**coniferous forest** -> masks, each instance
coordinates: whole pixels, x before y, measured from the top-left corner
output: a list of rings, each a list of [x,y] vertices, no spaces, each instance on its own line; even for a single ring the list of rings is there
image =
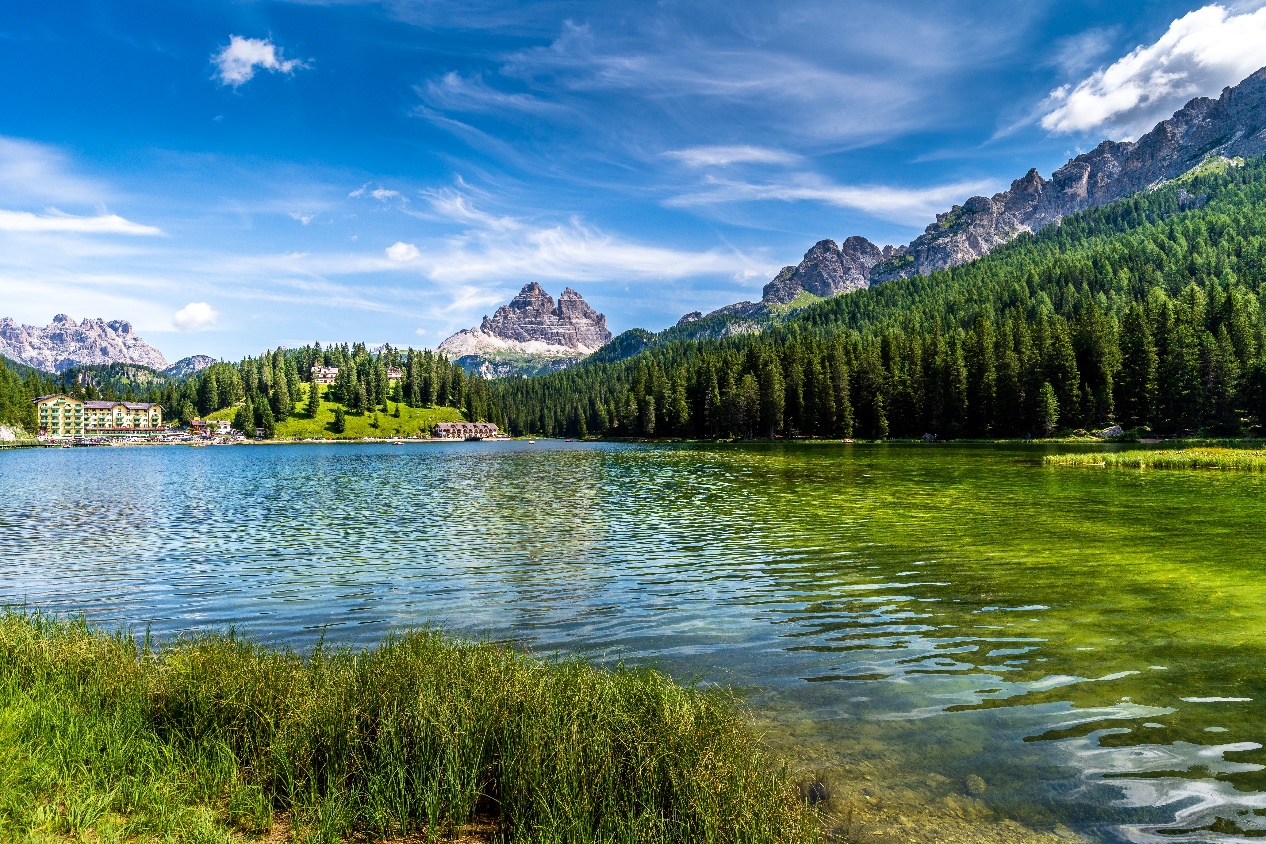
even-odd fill
[[[492,421],[515,435],[651,437],[886,437],[995,438],[1036,436],[1112,425],[1164,435],[1201,433],[1222,436],[1258,433],[1266,426],[1266,345],[1263,334],[1263,296],[1266,279],[1266,161],[1258,157],[1239,166],[1211,167],[1110,206],[1075,215],[1035,235],[1026,233],[981,260],[922,277],[888,283],[808,306],[763,331],[716,340],[676,340],[614,362],[604,355],[553,375],[488,381],[468,374],[441,354],[385,348],[373,354],[363,344],[278,350],[234,364],[218,363],[190,378],[143,390],[100,388],[74,372],[54,377],[0,365],[0,422],[32,425],[31,397],[42,392],[65,391],[84,396],[158,401],[179,421],[236,406],[239,426],[270,429],[309,397],[313,366],[338,366],[339,378],[325,397],[354,413],[373,412],[392,403],[459,408],[469,419]],[[389,381],[387,368],[401,368],[404,378]]]
[[[1073,216],[1035,235],[1025,234],[981,260],[927,276],[897,281],[817,303],[764,332],[712,341],[671,343],[625,360],[590,364],[542,377],[492,382],[492,404],[512,432],[548,435],[899,437],[1019,437],[1118,424],[1159,433],[1246,434],[1266,424],[1266,348],[1263,344],[1262,295],[1266,272],[1266,161],[1255,159],[1243,165],[1212,168],[1110,206]]]

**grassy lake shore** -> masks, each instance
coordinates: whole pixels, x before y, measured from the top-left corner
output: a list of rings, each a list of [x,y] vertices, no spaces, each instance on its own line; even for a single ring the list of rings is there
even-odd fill
[[[728,692],[684,688],[652,670],[598,669],[577,660],[548,663],[504,646],[467,642],[424,631],[390,638],[367,652],[319,647],[305,656],[228,635],[199,636],[156,649],[125,634],[106,635],[80,623],[10,612],[0,617],[0,840],[173,841],[203,844],[281,837],[297,841],[386,840],[491,840],[513,842],[800,842],[817,840],[817,816],[803,805],[785,769],[763,749],[748,718]]]
[[[1193,446],[1179,449],[1136,450],[1046,455],[1043,462],[1049,466],[1126,468],[1135,469],[1190,469],[1266,472],[1266,451],[1259,447],[1237,448],[1202,446]]]

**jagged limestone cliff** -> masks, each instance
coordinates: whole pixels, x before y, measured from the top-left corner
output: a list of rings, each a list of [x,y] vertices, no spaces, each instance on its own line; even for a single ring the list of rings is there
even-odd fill
[[[599,314],[572,288],[565,289],[556,303],[538,283],[529,283],[506,305],[499,308],[491,317],[485,316],[480,326],[460,331],[445,340],[438,348],[469,370],[491,378],[513,374],[537,374],[564,368],[582,360],[612,339],[604,314]]]

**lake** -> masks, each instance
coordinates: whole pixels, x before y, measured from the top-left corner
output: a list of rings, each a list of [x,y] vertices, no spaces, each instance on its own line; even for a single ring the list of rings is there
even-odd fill
[[[1044,467],[1042,447],[829,444],[639,445],[544,442],[51,449],[0,452],[0,599],[165,636],[232,626],[264,640],[304,647],[319,641],[368,646],[393,630],[426,625],[599,661],[649,662],[685,681],[731,684],[742,692],[771,734],[802,766],[867,773],[849,793],[1008,817],[1040,830],[1072,830],[1093,841],[1231,841],[1266,836],[1266,482],[1258,475]]]

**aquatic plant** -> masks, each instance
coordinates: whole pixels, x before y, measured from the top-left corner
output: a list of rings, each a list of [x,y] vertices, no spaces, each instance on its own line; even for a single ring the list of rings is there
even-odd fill
[[[1099,466],[1119,468],[1152,469],[1207,469],[1253,471],[1266,471],[1266,451],[1259,449],[1254,450],[1226,448],[1192,448],[1175,450],[1138,450],[1047,455],[1043,460],[1047,465],[1062,466]]]
[[[428,631],[392,636],[370,651],[319,646],[306,656],[227,634],[202,635],[158,647],[122,633],[107,635],[79,623],[10,611],[0,617],[0,838],[55,836],[108,840],[228,841],[282,830],[301,842],[413,836],[442,841],[480,823],[491,840],[511,842],[786,842],[815,840],[816,816],[798,800],[794,784],[762,748],[736,700],[727,692],[684,687],[653,671],[628,668],[601,669],[577,660],[550,663],[505,646],[461,641]]]

